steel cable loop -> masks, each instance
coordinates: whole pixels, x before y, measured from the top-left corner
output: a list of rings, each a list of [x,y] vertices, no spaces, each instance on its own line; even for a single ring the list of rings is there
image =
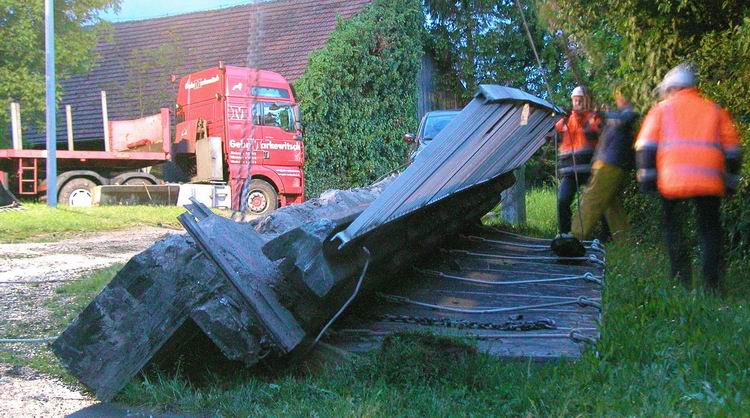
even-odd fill
[[[335,321],[345,310],[356,297],[360,289],[362,283],[366,275],[371,259],[371,252],[364,246],[360,248],[365,253],[366,257],[365,263],[357,283],[353,292],[349,299],[345,302],[339,310],[326,324],[321,330],[313,342],[310,348],[314,347],[327,330]]]
[[[489,243],[513,246],[521,248],[531,249],[537,251],[546,251],[550,249],[549,245],[537,244],[531,244],[517,243],[486,238],[478,236],[470,235],[460,235],[460,237],[466,239],[470,241],[479,242],[489,242]]]
[[[482,228],[498,233],[508,235],[514,237],[533,241],[544,242],[550,243],[554,239],[545,238],[531,237],[507,231],[494,227],[482,226]],[[599,242],[600,246],[601,244],[597,238],[593,240],[582,240],[581,243],[584,244],[592,244],[595,242]]]
[[[597,310],[601,312],[602,308],[600,301],[597,301],[584,296],[580,296],[577,301],[580,307],[593,307],[597,309]]]
[[[413,269],[420,273],[432,276],[455,280],[481,284],[496,285],[515,285],[522,284],[549,283],[567,281],[582,280],[601,285],[602,283],[601,277],[594,276],[592,273],[588,272],[582,275],[559,277],[560,278],[540,279],[535,279],[515,281],[493,281],[477,279],[461,276],[453,275],[438,271],[415,268]]]
[[[569,257],[547,256],[518,256],[483,253],[457,249],[452,249],[448,252],[491,258],[518,260],[527,260],[531,261],[535,260],[544,261],[588,261],[603,266],[605,264],[604,260],[600,259],[593,254],[590,254],[587,258],[586,256],[580,257]]]
[[[572,329],[568,335],[571,340],[577,343],[585,343],[596,346],[597,342],[597,339],[593,337],[588,336],[584,334],[578,329]]]
[[[459,236],[470,241],[479,242],[486,242],[495,244],[511,246],[529,249],[533,251],[551,251],[550,245],[540,244],[528,244],[492,239],[482,237],[473,235],[461,235]],[[584,248],[599,252],[606,256],[606,250],[599,240],[595,238],[588,246],[584,245]]]
[[[456,308],[448,306],[432,304],[413,300],[407,297],[398,295],[384,294],[379,292],[375,295],[388,302],[395,303],[408,304],[438,310],[460,313],[477,314],[485,314],[509,312],[542,308],[571,305],[577,304],[582,307],[593,307],[601,311],[601,306],[598,302],[584,296],[578,297],[572,300],[529,305],[525,305],[510,307],[497,307],[469,309],[465,308]],[[518,295],[521,296],[534,296],[532,295]]]
[[[27,343],[38,344],[53,341],[59,337],[41,337],[39,338],[16,338],[0,339],[0,344],[5,343],[9,344],[12,343]]]
[[[80,281],[80,279],[60,279],[58,280],[33,280],[11,281],[0,281],[0,285],[29,285],[39,284],[62,283],[67,283]]]

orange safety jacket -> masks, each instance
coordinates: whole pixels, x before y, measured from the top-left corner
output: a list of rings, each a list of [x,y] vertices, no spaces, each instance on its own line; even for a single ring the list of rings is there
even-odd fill
[[[738,132],[729,114],[715,103],[701,96],[695,87],[675,92],[672,97],[655,105],[649,112],[645,119],[635,144],[638,168],[637,177],[642,186],[655,183],[661,195],[668,199],[681,199],[702,196],[724,196],[727,187],[731,189],[736,188],[739,178],[738,174],[741,162]]]
[[[561,137],[558,147],[558,175],[562,177],[575,175],[573,173],[588,174],[591,170],[591,162],[601,129],[601,118],[596,112],[580,112],[572,111],[570,116],[560,119],[554,127]]]

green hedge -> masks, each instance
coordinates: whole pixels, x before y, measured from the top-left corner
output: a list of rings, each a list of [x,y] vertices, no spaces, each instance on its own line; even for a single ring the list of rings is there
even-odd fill
[[[337,26],[324,48],[312,54],[306,72],[294,85],[296,94],[300,101],[306,146],[306,194],[312,198],[329,188],[345,188],[365,185],[403,164],[406,156],[406,147],[401,139],[404,133],[415,131],[417,126],[416,95],[416,77],[420,67],[424,16],[418,0],[376,0],[364,10],[349,20],[339,19]]]

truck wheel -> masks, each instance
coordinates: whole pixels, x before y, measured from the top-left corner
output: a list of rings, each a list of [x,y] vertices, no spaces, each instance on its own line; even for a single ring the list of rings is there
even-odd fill
[[[276,209],[278,205],[278,196],[274,188],[270,184],[265,181],[257,179],[253,179],[250,184],[247,203],[248,214],[255,215],[264,215]]]
[[[86,178],[73,178],[64,184],[58,193],[58,203],[74,207],[88,207],[93,205],[93,190],[96,185],[94,182]]]
[[[121,184],[126,185],[153,185],[155,184],[151,181],[147,179],[141,178],[131,178],[129,179],[128,179]]]

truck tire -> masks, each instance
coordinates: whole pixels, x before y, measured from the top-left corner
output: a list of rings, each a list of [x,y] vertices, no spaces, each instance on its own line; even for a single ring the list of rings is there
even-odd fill
[[[247,215],[260,216],[265,215],[278,207],[278,195],[275,189],[270,184],[263,180],[257,179],[253,179],[250,184],[248,192],[247,205]]]
[[[78,177],[79,178],[74,178],[65,183],[58,193],[58,203],[62,205],[67,205],[73,207],[88,207],[93,205],[93,190],[96,185],[92,180],[86,178]]]
[[[126,180],[121,184],[126,185],[153,185],[156,184],[151,181],[151,180],[144,178],[131,178]]]

